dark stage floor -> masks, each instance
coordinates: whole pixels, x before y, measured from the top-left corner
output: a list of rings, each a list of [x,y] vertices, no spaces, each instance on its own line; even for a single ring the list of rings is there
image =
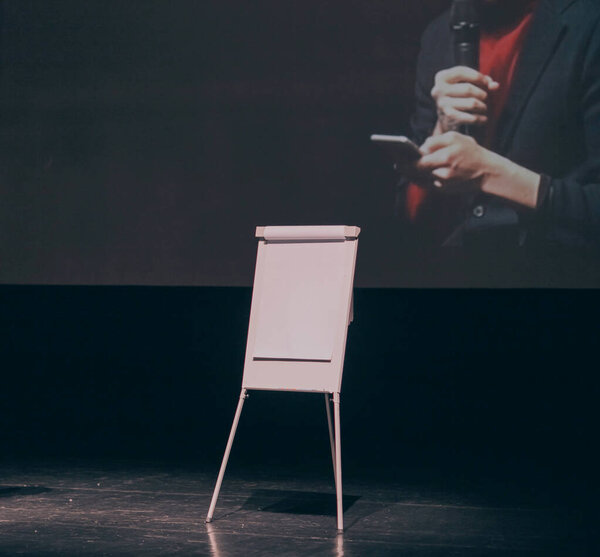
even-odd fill
[[[598,463],[596,445],[600,386],[596,367],[600,302],[598,291],[494,291],[356,290],[356,318],[349,331],[342,395],[342,434],[346,532],[337,538],[331,456],[322,394],[253,392],[244,409],[214,521],[208,529],[204,521],[238,398],[243,366],[251,289],[205,289],[65,287],[0,287],[0,360],[3,372],[0,397],[0,555],[295,555],[505,556],[598,555]]]
[[[0,552],[4,555],[199,555],[221,556],[288,555],[399,555],[406,556],[593,555],[594,544],[590,536],[591,519],[583,508],[565,499],[564,493],[530,484],[443,476],[423,470],[403,470],[368,479],[354,472],[345,478],[345,535],[336,536],[334,491],[331,477],[315,474],[306,466],[296,470],[235,469],[226,476],[213,524],[204,525],[216,471],[189,464],[150,464],[116,461],[106,462],[3,463],[0,468]]]

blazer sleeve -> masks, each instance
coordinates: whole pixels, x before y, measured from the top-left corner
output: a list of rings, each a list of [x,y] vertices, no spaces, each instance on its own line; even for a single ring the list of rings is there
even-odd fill
[[[564,177],[543,176],[543,180],[548,184],[549,188],[541,209],[548,239],[554,243],[563,244],[600,244],[600,26],[597,22],[594,32],[590,41],[582,72],[580,103],[581,107],[580,116],[582,120],[583,140],[585,151],[582,155],[582,162],[576,166]]]
[[[415,104],[410,119],[410,136],[415,143],[420,146],[432,133],[437,120],[436,107],[430,93],[432,87],[431,76],[431,56],[436,54],[431,47],[432,26],[435,22],[428,26],[422,37],[417,63],[415,87]],[[405,175],[399,175],[396,185],[396,191],[394,203],[394,217],[402,217],[406,216],[406,204],[407,200],[406,189],[411,182]]]
[[[432,66],[431,61],[436,58],[438,53],[435,51],[431,52],[433,26],[429,26],[423,35],[417,63],[415,89],[415,93],[416,105],[410,120],[413,139],[420,146],[432,133],[437,121],[437,113],[435,103],[431,96],[431,90],[433,83],[433,79],[435,72],[432,72]]]

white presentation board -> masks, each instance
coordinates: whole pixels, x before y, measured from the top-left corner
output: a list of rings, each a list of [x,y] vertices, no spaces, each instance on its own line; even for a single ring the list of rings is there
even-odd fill
[[[340,392],[347,331],[352,309],[352,292],[359,228],[346,226],[292,226],[288,227],[259,227],[256,234],[259,241],[242,388],[253,389]]]

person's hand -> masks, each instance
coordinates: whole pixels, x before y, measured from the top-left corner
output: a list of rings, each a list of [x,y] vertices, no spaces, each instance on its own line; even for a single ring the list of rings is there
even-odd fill
[[[471,191],[480,187],[482,178],[489,172],[492,153],[478,144],[473,138],[456,132],[446,132],[445,134],[429,137],[420,148],[423,155],[416,165],[416,170],[423,175],[430,175],[435,186],[448,193]]]
[[[448,132],[443,134],[429,137],[420,148],[422,156],[416,164],[416,171],[429,176],[435,186],[445,193],[461,193],[471,191],[479,191],[500,197],[532,209],[537,207],[541,179],[540,175],[500,155],[481,146],[471,137],[455,132]]]
[[[487,121],[487,104],[489,92],[498,89],[499,84],[490,77],[470,68],[463,66],[457,66],[452,68],[439,71],[435,77],[435,84],[430,94],[436,103],[438,118],[436,129],[440,133],[456,130],[461,124],[474,125],[484,125]]]

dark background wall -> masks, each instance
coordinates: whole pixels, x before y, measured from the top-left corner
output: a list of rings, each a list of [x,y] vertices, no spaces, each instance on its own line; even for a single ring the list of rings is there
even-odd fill
[[[345,439],[350,454],[367,467],[399,453],[405,458],[453,460],[448,451],[480,461],[485,457],[556,470],[558,462],[571,470],[590,465],[596,426],[598,384],[596,346],[600,294],[596,291],[524,290],[449,290],[357,289],[355,297],[356,321],[350,326],[342,392]],[[42,454],[159,456],[194,457],[208,454],[217,461],[224,446],[240,389],[250,305],[251,288],[66,287],[11,286],[0,290],[2,342],[1,438],[5,454],[35,452]],[[247,405],[241,442],[260,445],[269,460],[321,437],[324,445],[313,449],[327,462],[327,426],[321,395],[284,393],[252,393]],[[266,427],[263,437],[253,434],[262,423]]]
[[[342,392],[342,427],[345,475],[356,480],[376,474],[400,482],[410,468],[429,474],[456,475],[472,482],[482,477],[523,486],[543,496],[544,486],[552,485],[551,494],[564,487],[566,496],[593,498],[598,461],[594,444],[598,420],[597,327],[600,299],[598,291],[525,290],[447,290],[357,289],[355,297],[356,321],[350,326]],[[0,458],[141,458],[218,469],[240,390],[251,293],[250,288],[202,288],[13,286],[0,288],[2,363]],[[276,466],[298,470],[301,475],[329,473],[331,464],[322,394],[253,392],[246,404],[232,459],[232,467],[252,479],[252,470]]]

